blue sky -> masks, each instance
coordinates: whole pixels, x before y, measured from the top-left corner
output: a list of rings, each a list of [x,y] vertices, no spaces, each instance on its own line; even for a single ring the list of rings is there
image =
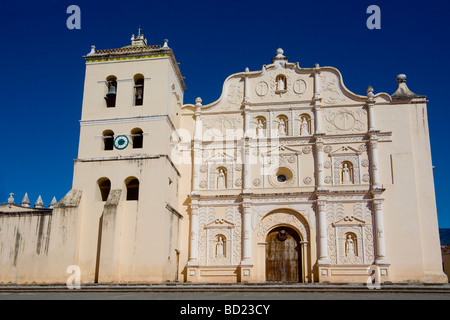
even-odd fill
[[[346,87],[358,94],[364,94],[368,85],[373,85],[375,92],[393,93],[396,89],[396,75],[403,72],[408,76],[407,83],[412,92],[426,95],[429,100],[428,110],[439,222],[440,227],[450,228],[450,209],[446,202],[450,172],[447,165],[448,145],[445,141],[449,117],[447,79],[450,67],[448,59],[450,26],[450,2],[441,0],[415,1],[411,0],[369,1],[326,0],[308,1],[234,1],[204,0],[194,1],[118,1],[44,0],[40,1],[2,2],[0,9],[0,33],[1,45],[0,73],[2,157],[0,157],[0,202],[6,202],[9,192],[15,193],[16,202],[20,202],[26,191],[33,204],[40,194],[47,206],[54,195],[59,201],[72,187],[73,161],[77,155],[85,66],[82,56],[88,53],[92,44],[101,49],[121,47],[129,44],[131,35],[140,25],[150,44],[163,44],[166,37],[175,54],[186,82],[185,103],[194,103],[196,96],[201,96],[205,104],[214,101],[220,96],[223,82],[228,75],[246,70],[260,70],[262,65],[270,62],[279,46],[292,61],[298,61],[301,67],[311,67],[316,63],[337,68],[341,71]],[[381,8],[381,30],[370,30],[366,27],[367,7],[373,4]],[[81,10],[81,30],[70,30],[65,26],[69,15],[65,12],[69,5],[78,5]]]

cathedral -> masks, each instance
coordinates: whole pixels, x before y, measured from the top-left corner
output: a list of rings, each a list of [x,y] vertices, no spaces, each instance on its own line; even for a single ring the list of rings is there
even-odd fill
[[[319,66],[305,67],[290,61],[281,48],[259,71],[246,69],[227,78],[217,101],[205,105],[200,97],[185,105],[183,97],[186,86],[173,51],[166,40],[163,45],[149,45],[140,29],[131,39],[131,44],[120,48],[99,50],[94,45],[84,58],[86,65],[78,154],[74,162],[72,189],[58,202],[52,202],[51,208],[31,207],[28,198],[19,205],[11,195],[7,203],[0,205],[0,283],[66,283],[71,265],[80,269],[81,283],[141,283],[180,282],[202,283],[271,282],[367,283],[371,281],[399,283],[404,282],[442,283],[448,281],[442,269],[427,114],[427,98],[408,89],[404,74],[397,75],[398,90],[392,94],[376,93],[369,85],[365,95],[355,94],[345,87],[341,73],[336,68]]]

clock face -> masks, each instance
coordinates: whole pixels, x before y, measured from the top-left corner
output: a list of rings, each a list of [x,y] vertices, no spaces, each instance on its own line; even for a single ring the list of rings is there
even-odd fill
[[[114,141],[114,144],[115,148],[120,150],[124,149],[128,146],[129,142],[128,138],[124,135],[120,135],[119,137],[118,135]]]

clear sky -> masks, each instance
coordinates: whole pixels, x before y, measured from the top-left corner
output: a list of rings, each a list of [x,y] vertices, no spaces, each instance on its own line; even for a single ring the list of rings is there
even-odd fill
[[[27,191],[32,205],[41,194],[46,207],[54,196],[59,200],[71,189],[74,160],[77,156],[85,67],[82,56],[88,53],[92,44],[98,49],[118,48],[129,44],[131,35],[141,26],[150,44],[163,44],[166,37],[174,52],[187,85],[184,103],[194,103],[196,97],[201,96],[205,104],[215,101],[221,93],[223,82],[230,74],[244,71],[247,66],[251,71],[260,70],[263,64],[269,64],[277,48],[281,47],[292,62],[299,62],[301,67],[312,67],[316,62],[323,66],[333,66],[341,71],[346,87],[355,93],[364,95],[368,84],[377,92],[393,93],[396,89],[396,74],[407,74],[407,84],[413,92],[427,96],[429,100],[428,109],[439,223],[440,227],[450,228],[450,210],[447,203],[450,175],[448,163],[449,145],[447,138],[449,114],[448,81],[446,75],[450,74],[449,52],[450,24],[450,1],[391,0],[387,1],[341,0],[292,1],[242,0],[126,1],[42,0],[38,1],[3,1],[0,6],[0,89],[2,153],[0,160],[0,203],[5,202],[12,191],[18,204]],[[68,30],[66,23],[69,16],[66,12],[69,5],[78,5],[81,11],[81,29]],[[378,5],[381,10],[381,29],[369,30],[365,23],[370,16],[366,11],[370,5]]]

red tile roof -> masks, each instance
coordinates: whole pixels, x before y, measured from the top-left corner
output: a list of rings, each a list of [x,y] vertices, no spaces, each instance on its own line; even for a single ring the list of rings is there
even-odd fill
[[[114,49],[97,50],[96,49],[95,54],[104,54],[121,53],[138,52],[154,50],[161,49],[161,45],[153,45],[149,46],[141,46],[143,47],[137,46],[132,46]]]

